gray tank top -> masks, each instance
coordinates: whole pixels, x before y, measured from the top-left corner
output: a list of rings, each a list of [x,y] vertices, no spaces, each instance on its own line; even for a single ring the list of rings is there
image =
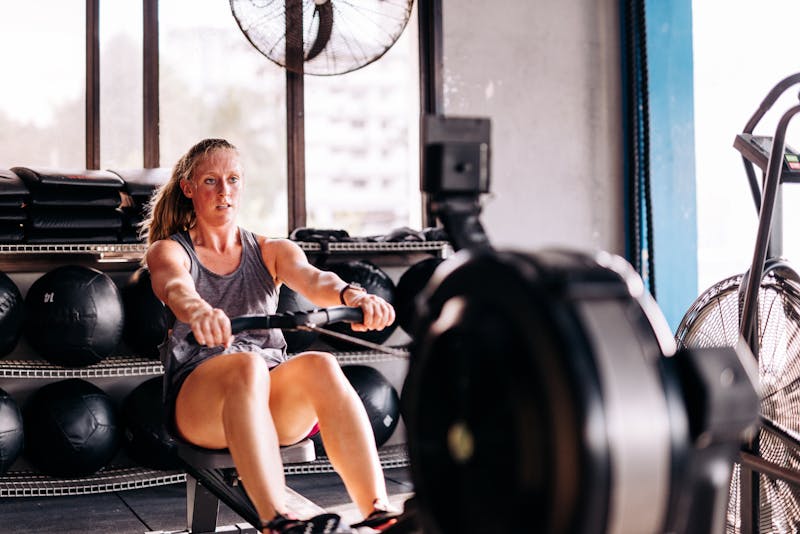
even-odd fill
[[[239,228],[242,247],[242,254],[239,266],[231,274],[221,275],[213,272],[202,265],[195,251],[188,232],[179,232],[169,237],[183,246],[190,258],[190,272],[199,295],[215,308],[220,308],[231,318],[247,315],[264,315],[276,313],[278,296],[273,279],[263,261],[260,248],[254,234],[244,229]],[[281,331],[277,329],[251,330],[235,334],[231,347],[201,347],[187,342],[186,337],[191,331],[188,324],[175,320],[170,335],[161,347],[160,354],[165,370],[165,386],[178,385],[198,365],[208,358],[224,353],[241,352],[254,352],[263,355],[270,369],[286,360],[286,343]]]

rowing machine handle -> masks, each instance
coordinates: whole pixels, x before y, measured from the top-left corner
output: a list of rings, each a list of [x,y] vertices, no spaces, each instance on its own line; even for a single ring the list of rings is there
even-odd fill
[[[245,330],[262,329],[295,329],[306,325],[322,326],[339,322],[358,323],[363,322],[363,310],[358,307],[337,306],[329,308],[318,309],[301,312],[287,312],[261,316],[244,316],[231,319],[231,333],[235,334]],[[196,340],[192,332],[186,338],[189,343],[195,344]]]

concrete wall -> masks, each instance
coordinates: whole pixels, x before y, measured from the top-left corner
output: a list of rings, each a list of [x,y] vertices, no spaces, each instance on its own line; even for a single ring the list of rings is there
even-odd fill
[[[566,2],[533,2],[529,0],[443,0],[445,114],[455,116],[486,116],[492,118],[492,193],[482,219],[494,245],[527,250],[553,245],[624,252],[622,185],[621,103],[618,2],[609,0],[573,0]]]

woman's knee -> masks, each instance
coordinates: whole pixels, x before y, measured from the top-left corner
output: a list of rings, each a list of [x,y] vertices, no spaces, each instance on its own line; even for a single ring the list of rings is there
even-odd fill
[[[343,379],[344,377],[338,362],[332,354],[324,352],[308,352],[298,356],[302,361],[304,374],[314,380]]]
[[[304,364],[300,370],[298,383],[303,390],[313,397],[320,396],[328,399],[352,392],[352,387],[343,372],[339,363],[335,357],[329,353],[321,352],[303,353]]]
[[[269,369],[263,357],[253,352],[242,352],[224,356],[228,359],[225,377],[225,387],[239,390],[261,390],[266,391],[269,386]]]

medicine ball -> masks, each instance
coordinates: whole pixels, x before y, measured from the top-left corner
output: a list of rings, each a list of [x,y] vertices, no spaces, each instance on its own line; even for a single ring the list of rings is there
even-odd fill
[[[117,452],[121,443],[113,400],[97,386],[80,379],[69,379],[46,385],[34,392],[23,410],[24,428],[26,440],[26,455],[35,466],[43,472],[55,476],[82,476],[94,473],[109,463]]]
[[[126,396],[123,402],[121,413],[124,430],[123,438],[125,447],[132,459],[141,465],[156,469],[171,470],[180,468],[175,441],[166,430],[162,397],[163,378],[159,376],[147,380],[141,383]]]
[[[126,284],[122,287],[120,292],[124,306],[124,321],[123,338],[130,347],[145,356],[155,359],[159,358],[158,347],[165,339],[168,329],[168,313],[164,304],[157,298],[152,289],[149,270],[145,268],[141,268],[131,275]]]
[[[424,288],[436,269],[443,259],[436,257],[431,257],[420,261],[409,267],[401,276],[397,284],[395,295],[395,307],[398,324],[405,332],[412,336],[414,335],[416,314],[415,305],[415,300],[417,296]]]
[[[23,309],[23,298],[16,284],[4,273],[0,272],[0,356],[4,356],[10,353],[15,347],[19,339],[24,316]]]
[[[355,260],[347,262],[330,264],[326,268],[335,273],[346,282],[359,284],[366,289],[368,293],[378,295],[391,304],[395,301],[395,285],[391,278],[382,270],[371,262],[363,260]],[[329,325],[328,329],[356,337],[374,343],[380,344],[388,339],[396,327],[396,322],[379,331],[354,332],[347,323],[337,323]],[[340,350],[357,350],[362,347],[327,335],[325,342]]]
[[[278,313],[305,311],[311,310],[315,308],[313,303],[284,284],[280,287],[279,300],[277,308]],[[296,353],[304,351],[314,343],[318,337],[318,333],[313,331],[291,330],[284,330],[283,334],[287,344],[287,350],[291,353]]]
[[[371,366],[363,365],[344,365],[341,369],[357,393],[364,405],[374,434],[377,446],[381,446],[389,440],[399,421],[400,411],[400,401],[397,391],[381,372]]]
[[[29,289],[25,302],[25,334],[30,345],[43,357],[54,364],[66,367],[82,367],[99,362],[113,352],[120,341],[123,327],[123,306],[119,290],[108,276],[98,270],[82,266],[70,265],[56,268],[37,279]]]
[[[19,408],[13,398],[4,390],[0,389],[0,474],[4,474],[14,462],[17,458],[22,450],[24,442],[23,421]]]

